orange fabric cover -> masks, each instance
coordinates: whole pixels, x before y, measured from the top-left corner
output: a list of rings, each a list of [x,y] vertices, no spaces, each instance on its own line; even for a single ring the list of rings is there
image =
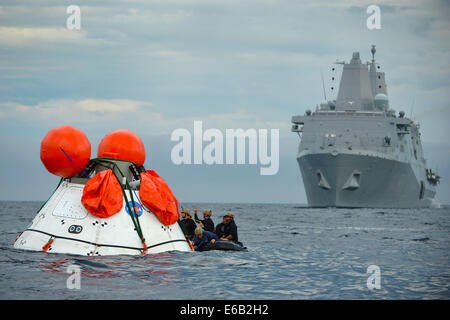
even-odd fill
[[[111,169],[108,169],[100,172],[90,179],[88,181],[84,187],[81,201],[84,207],[93,215],[101,218],[105,218],[113,215],[121,210],[123,205],[123,196],[121,188]]]
[[[165,181],[153,170],[148,170],[141,173],[140,196],[141,202],[156,215],[160,222],[168,226],[177,222],[180,216],[178,209],[178,202]]]
[[[80,130],[71,126],[65,125],[53,129],[49,131],[41,142],[40,155],[41,161],[49,172],[65,178],[70,177],[80,172],[89,162],[91,153],[91,145],[85,134]]]

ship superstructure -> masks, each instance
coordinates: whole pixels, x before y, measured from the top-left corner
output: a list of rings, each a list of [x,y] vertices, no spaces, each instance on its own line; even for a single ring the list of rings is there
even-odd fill
[[[372,46],[372,62],[362,63],[358,52],[354,52],[350,63],[338,62],[343,68],[336,100],[323,101],[314,111],[307,110],[303,116],[292,116],[292,131],[298,133],[301,138],[297,158],[300,167],[309,207],[371,207],[394,208],[427,207],[434,203],[434,198],[440,177],[426,166],[420,136],[419,125],[405,116],[402,110],[398,114],[390,107],[384,73],[375,61],[376,46]]]

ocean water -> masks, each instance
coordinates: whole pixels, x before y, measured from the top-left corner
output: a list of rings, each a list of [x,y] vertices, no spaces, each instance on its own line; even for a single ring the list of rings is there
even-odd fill
[[[249,250],[244,252],[211,251],[207,252],[172,252],[143,256],[128,256],[90,257],[30,252],[13,249],[13,243],[18,234],[30,224],[41,202],[0,202],[0,273],[0,299],[197,299],[202,300],[233,299],[450,299],[450,208],[432,209],[313,209],[291,204],[218,204],[182,203],[185,208],[212,209],[214,223],[218,223],[225,212],[230,210],[235,213],[240,239]],[[71,265],[77,265],[81,271],[80,289],[67,289],[67,280],[70,276],[66,269]],[[369,289],[367,283],[370,274],[366,271],[372,264],[379,268],[380,289]]]

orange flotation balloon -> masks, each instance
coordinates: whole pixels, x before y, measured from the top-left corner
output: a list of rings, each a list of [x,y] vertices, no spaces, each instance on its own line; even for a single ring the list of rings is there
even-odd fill
[[[177,222],[180,216],[178,209],[178,202],[165,181],[153,170],[148,170],[141,173],[141,181],[139,195],[142,203],[156,215],[160,222],[168,226]]]
[[[110,217],[121,210],[123,205],[123,196],[121,188],[111,169],[107,169],[98,173],[85,184],[81,201],[84,207],[93,215],[102,218]]]
[[[122,160],[131,161],[138,165],[143,165],[145,160],[145,149],[143,144],[140,138],[134,133],[128,130],[121,129],[113,131],[108,134],[103,138],[98,147],[98,157],[104,157],[117,159]]]
[[[65,178],[70,177],[82,171],[82,169],[89,163],[91,152],[91,145],[85,134],[80,130],[71,126],[65,125],[53,129],[49,131],[41,142],[40,157],[42,162],[48,171],[54,174]]]

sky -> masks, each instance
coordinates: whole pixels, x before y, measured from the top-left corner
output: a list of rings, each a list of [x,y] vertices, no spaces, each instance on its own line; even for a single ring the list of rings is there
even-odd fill
[[[40,142],[48,131],[60,125],[71,125],[85,132],[92,145],[92,157],[97,157],[97,145],[107,133],[117,129],[128,129],[140,135],[146,149],[145,168],[154,170],[163,177],[181,202],[307,203],[296,158],[299,137],[290,131],[292,117],[314,108],[323,98],[321,70],[324,76],[327,98],[333,98],[331,68],[337,59],[349,61],[353,51],[359,51],[363,62],[371,59],[371,44],[377,45],[376,59],[385,73],[391,107],[420,123],[422,141],[428,166],[438,171],[442,178],[436,197],[439,202],[450,204],[450,141],[449,136],[450,106],[450,1],[394,0],[379,1],[207,0],[39,1],[1,0],[0,8],[0,200],[46,200],[60,179],[46,171],[39,158]],[[204,129],[215,128],[224,131],[229,128],[279,129],[279,172],[274,175],[260,175],[260,165],[174,165],[170,153],[176,143],[170,140],[174,129],[184,128],[192,132],[195,120],[202,121]],[[68,5],[78,5],[81,10],[81,30],[71,30],[66,27]],[[370,31],[365,23],[369,16],[366,11],[369,5],[379,5],[381,12],[381,29]]]

